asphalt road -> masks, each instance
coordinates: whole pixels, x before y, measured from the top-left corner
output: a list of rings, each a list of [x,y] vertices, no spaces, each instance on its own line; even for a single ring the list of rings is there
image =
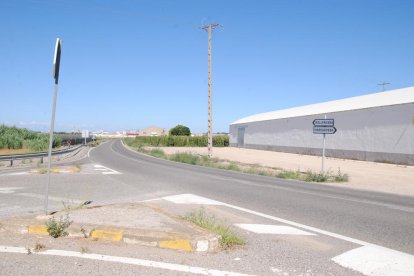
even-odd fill
[[[123,173],[112,176],[123,192],[118,195],[118,189],[114,189],[110,192],[106,193],[108,198],[115,197],[120,200],[125,193],[130,197],[134,195],[141,200],[177,194],[189,193],[198,195],[245,208],[332,232],[389,248],[412,254],[414,253],[414,240],[412,236],[414,232],[414,198],[339,188],[322,185],[283,180],[267,177],[249,175],[227,171],[201,167],[178,163],[157,159],[133,152],[127,149],[122,145],[120,140],[112,140],[90,151],[90,160]]]
[[[322,185],[245,174],[172,162],[147,156],[125,148],[119,140],[110,140],[91,150],[86,158],[60,165],[61,173],[51,175],[48,211],[59,210],[68,205],[76,205],[87,200],[93,201],[93,205],[149,200],[158,207],[178,215],[183,215],[202,206],[208,214],[213,214],[233,227],[248,243],[242,248],[210,254],[195,254],[141,246],[73,239],[53,239],[49,237],[0,235],[0,270],[8,274],[26,274],[34,271],[38,274],[47,275],[54,273],[71,275],[89,272],[93,274],[112,275],[114,271],[123,275],[136,274],[149,275],[178,275],[187,274],[159,267],[151,267],[152,261],[161,261],[163,267],[168,263],[261,275],[362,275],[394,275],[403,269],[402,275],[413,275],[414,247],[414,198],[387,194],[373,193]],[[30,173],[28,168],[0,170],[0,218],[7,220],[8,216],[41,213],[44,208],[44,197],[47,175]],[[25,247],[39,243],[46,245],[52,255],[27,255]],[[117,264],[110,264],[86,259],[88,255],[81,254],[85,249],[92,254],[112,255]],[[259,233],[240,227],[258,226],[262,232],[269,225],[287,233]],[[148,265],[130,266],[130,259],[123,263],[121,257],[132,257],[134,262],[144,263]],[[78,173],[63,173],[66,168],[81,167]],[[190,204],[179,204],[182,199],[194,202]],[[209,205],[209,198],[221,204]],[[8,249],[1,246],[17,246],[17,249]],[[303,232],[295,235],[290,231],[299,231]],[[52,249],[70,250],[57,252]],[[21,253],[14,253],[9,250],[17,250]]]

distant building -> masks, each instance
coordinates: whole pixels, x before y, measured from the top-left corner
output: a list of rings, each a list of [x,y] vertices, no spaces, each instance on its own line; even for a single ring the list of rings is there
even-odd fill
[[[148,127],[139,131],[138,134],[140,136],[164,136],[168,134],[168,132],[164,129],[159,127],[153,126],[149,126],[151,127]]]
[[[139,136],[139,131],[135,131],[131,130],[133,131],[127,131],[126,136],[128,137],[132,137]]]
[[[314,155],[321,155],[323,134],[313,134],[313,126],[314,120],[327,118],[334,119],[334,125],[337,130],[335,134],[326,134],[326,156],[341,158],[414,165],[414,86],[409,88],[401,89],[332,101],[253,115],[234,122],[230,125],[230,145],[236,147]]]

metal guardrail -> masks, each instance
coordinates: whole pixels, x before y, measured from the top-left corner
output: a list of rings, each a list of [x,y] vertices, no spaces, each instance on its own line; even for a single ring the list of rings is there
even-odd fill
[[[6,155],[0,155],[0,161],[10,161],[12,167],[13,163],[13,160],[25,159],[38,158],[42,158],[40,163],[43,163],[43,157],[44,157],[48,156],[48,152],[39,152],[35,153],[24,154]],[[84,145],[79,145],[68,149],[52,151],[52,156],[62,154],[69,153],[81,148]]]

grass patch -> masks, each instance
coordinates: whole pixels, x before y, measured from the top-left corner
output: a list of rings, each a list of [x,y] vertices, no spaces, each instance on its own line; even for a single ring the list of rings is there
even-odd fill
[[[329,177],[328,173],[316,173],[311,171],[307,171],[305,174],[305,176],[304,181],[309,182],[327,182],[329,178]]]
[[[147,153],[155,157],[162,158],[163,158],[167,155],[160,149],[152,149]]]
[[[62,200],[63,209],[65,212],[69,212],[69,211],[82,209],[86,206],[85,202],[83,202],[78,204],[74,204],[66,203],[63,201]]]
[[[67,228],[71,225],[73,221],[71,221],[68,214],[63,218],[61,216],[58,222],[55,218],[55,217],[50,218],[46,224],[49,235],[55,238],[66,236],[68,235]]]
[[[169,156],[169,160],[178,162],[190,164],[194,165],[199,164],[201,165],[200,158],[199,156],[188,153],[177,153]]]
[[[245,241],[231,230],[230,226],[223,223],[213,216],[210,216],[206,214],[204,209],[202,207],[200,210],[191,212],[187,214],[182,218],[193,223],[218,235],[219,237],[219,242],[220,246],[224,249],[229,249],[234,247],[239,246],[245,245]]]

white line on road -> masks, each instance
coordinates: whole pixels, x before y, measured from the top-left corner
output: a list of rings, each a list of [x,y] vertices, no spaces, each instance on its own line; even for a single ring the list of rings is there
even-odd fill
[[[27,172],[17,172],[13,173],[8,173],[0,174],[0,176],[13,176],[26,175],[29,173]]]
[[[121,173],[117,171],[101,165],[97,164],[95,164],[94,167],[95,169],[93,170],[97,171],[101,171],[103,175],[104,174],[106,175],[109,174],[121,174]]]
[[[233,205],[220,202],[190,194],[185,194],[181,195],[171,196],[161,198],[173,202],[181,202],[192,202],[189,204],[203,204],[200,202],[217,202],[213,205],[218,205],[223,206],[268,219],[307,230],[313,232],[328,236],[363,246],[364,249],[346,252],[338,256],[333,258],[333,261],[338,261],[337,263],[346,267],[351,267],[356,270],[367,275],[404,275],[410,276],[414,275],[414,256],[406,253],[401,252],[342,235],[317,228],[280,218],[269,215]],[[387,262],[387,274],[383,274],[381,269],[378,269],[378,263],[384,262],[384,256],[387,256],[391,261]],[[365,251],[375,252],[375,254],[361,254],[360,252],[368,253]],[[341,258],[339,256],[347,256]],[[399,258],[403,256],[401,261]],[[355,260],[359,260],[359,262],[353,261]],[[366,271],[371,271],[367,274]],[[186,201],[182,200],[184,197]]]
[[[17,189],[18,190],[23,189],[22,187],[2,187],[4,188],[0,188],[0,193],[4,194],[8,194],[15,193]]]
[[[176,195],[172,196],[162,197],[162,199],[178,204],[193,204],[212,205],[224,205],[224,203],[206,198],[199,196],[191,194],[182,194],[180,195]]]
[[[410,276],[414,275],[414,256],[412,255],[378,246],[370,245],[369,246],[365,246],[354,249],[332,258],[333,261],[344,267],[356,270],[366,275],[400,276]]]
[[[280,225],[276,225],[254,224],[233,224],[236,226],[242,229],[252,232],[260,234],[268,234],[289,235],[315,235],[315,234],[307,232],[304,231],[299,229],[288,226]]]
[[[68,198],[58,197],[52,196],[48,196],[48,199],[52,201],[69,203],[78,204],[79,204],[85,201],[83,201],[70,199]],[[35,198],[43,199],[44,197],[44,195],[37,194],[31,193],[16,193],[15,195],[28,197]]]
[[[71,257],[94,260],[127,264],[168,270],[177,271],[188,273],[198,274],[205,275],[231,275],[237,276],[248,275],[229,271],[224,271],[199,267],[196,267],[178,264],[161,262],[142,259],[123,257],[106,255],[96,254],[90,254],[77,252],[73,251],[57,250],[49,250],[38,252],[31,250],[32,254],[45,255],[52,256]],[[28,253],[28,249],[21,247],[16,247],[0,246],[0,252],[5,253],[15,253],[26,254]]]

